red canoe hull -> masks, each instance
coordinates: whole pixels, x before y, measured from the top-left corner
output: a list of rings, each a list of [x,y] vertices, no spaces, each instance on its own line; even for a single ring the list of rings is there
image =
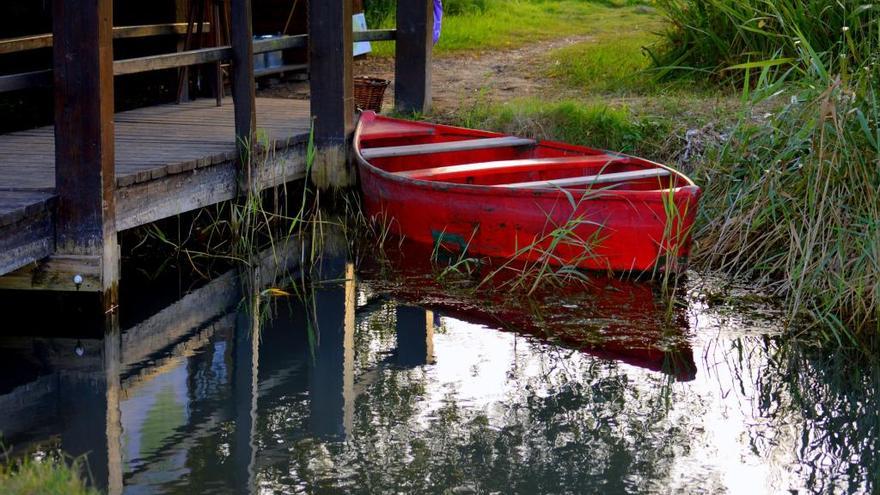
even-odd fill
[[[361,142],[370,131],[370,125],[402,122],[366,113],[362,118],[355,138],[360,180],[366,213],[396,234],[421,243],[440,243],[446,248],[467,250],[468,254],[528,261],[546,261],[552,265],[573,265],[587,270],[632,271],[678,270],[688,255],[700,191],[690,180],[677,182],[676,187],[660,190],[607,190],[519,189],[410,179],[377,167],[361,156]],[[591,155],[597,150],[543,141],[540,146]],[[413,168],[424,167],[424,157],[415,157]],[[482,131],[471,131],[476,136],[496,136]],[[453,128],[458,132],[470,131]]]

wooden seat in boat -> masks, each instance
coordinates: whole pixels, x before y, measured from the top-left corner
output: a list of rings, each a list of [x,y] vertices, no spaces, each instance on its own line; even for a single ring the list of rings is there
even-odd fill
[[[651,168],[649,169],[637,170],[633,171],[601,174],[585,176],[539,181],[524,182],[492,185],[494,187],[517,188],[523,188],[527,189],[538,188],[568,187],[619,182],[629,181],[650,178],[657,178],[671,176],[671,171],[661,168]]]
[[[486,175],[501,172],[522,172],[547,168],[576,166],[582,164],[586,166],[606,164],[621,159],[617,157],[604,154],[601,155],[587,156],[582,155],[540,158],[508,160],[498,160],[428,168],[396,172],[397,175],[413,179],[440,181],[470,176]]]
[[[364,159],[370,159],[390,157],[411,156],[446,152],[465,151],[506,147],[529,146],[536,144],[535,140],[508,136],[506,137],[473,139],[433,143],[410,145],[379,147],[362,149],[361,153]]]

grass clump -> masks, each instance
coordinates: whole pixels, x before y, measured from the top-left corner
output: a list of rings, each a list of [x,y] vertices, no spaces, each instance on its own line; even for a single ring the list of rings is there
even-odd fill
[[[48,457],[42,460],[36,460],[26,457],[15,462],[7,462],[0,467],[0,493],[11,495],[50,495],[57,494],[62,495],[98,495],[99,491],[87,486],[80,474],[85,470],[80,460],[74,460],[70,465],[53,457]]]
[[[638,117],[625,106],[614,106],[603,103],[592,103],[574,100],[548,101],[536,99],[522,99],[499,104],[481,100],[471,106],[461,109],[453,118],[452,124],[471,128],[488,129],[520,136],[555,140],[625,153],[642,153],[655,154],[666,136],[667,122]]]
[[[675,27],[667,33],[666,51],[657,56],[669,76],[685,69],[710,73],[718,80],[737,82],[749,110],[721,148],[711,155],[696,178],[705,189],[697,261],[730,273],[746,276],[787,299],[793,315],[809,315],[825,339],[845,345],[858,344],[861,336],[880,336],[880,88],[880,9],[877,5],[848,1],[837,2],[748,0],[741,3],[717,0],[663,0],[659,2]]]
[[[722,79],[738,78],[739,71],[751,68],[770,68],[773,75],[779,76],[792,68],[803,69],[802,64],[815,56],[821,56],[824,64],[811,69],[833,73],[846,73],[852,65],[860,66],[875,56],[878,37],[877,11],[880,6],[859,0],[795,0],[783,2],[772,0],[657,0],[656,4],[669,22],[664,44],[656,53],[656,65],[662,69],[661,75],[674,75],[678,72],[697,72]]]
[[[729,143],[720,149],[701,170],[697,181],[705,187],[697,261],[737,275],[747,276],[788,299],[793,314],[806,314],[830,330],[826,336],[842,343],[855,343],[854,335],[872,328],[880,334],[880,161],[876,142],[868,136],[877,136],[878,99],[872,90],[870,108],[860,108],[844,85],[836,81],[823,90],[806,87],[766,123],[745,122],[736,128]]]

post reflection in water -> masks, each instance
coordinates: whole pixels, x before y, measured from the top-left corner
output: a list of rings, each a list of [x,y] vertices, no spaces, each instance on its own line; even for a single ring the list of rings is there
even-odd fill
[[[403,367],[417,367],[433,363],[433,348],[434,316],[433,312],[414,306],[397,305],[396,310],[396,338],[397,346],[396,351],[398,364]]]
[[[342,258],[327,258],[300,288],[298,297],[252,296],[246,305],[236,273],[224,274],[190,291],[164,309],[120,323],[111,317],[100,334],[89,328],[64,336],[4,335],[0,340],[0,426],[5,444],[16,454],[49,455],[59,452],[87,456],[93,482],[108,493],[405,492],[726,492],[765,491],[872,492],[878,487],[878,367],[808,351],[779,337],[780,321],[772,306],[710,306],[695,292],[682,302],[686,309],[669,320],[647,285],[610,280],[587,292],[550,294],[509,304],[502,293],[468,294],[446,288],[418,270],[395,280]],[[58,320],[21,326],[37,332],[57,327]]]
[[[318,285],[313,291],[312,330],[315,336],[310,371],[310,425],[313,432],[320,437],[343,440],[351,427],[353,374],[353,352],[355,296],[353,265],[342,259],[323,260]],[[335,280],[343,283],[327,282]]]

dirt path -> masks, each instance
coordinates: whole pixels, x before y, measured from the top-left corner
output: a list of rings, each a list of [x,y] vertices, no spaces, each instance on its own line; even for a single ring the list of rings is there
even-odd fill
[[[456,54],[438,57],[433,60],[432,86],[434,111],[438,113],[455,112],[460,106],[471,104],[476,98],[485,98],[496,101],[542,94],[547,88],[547,80],[543,74],[544,58],[550,51],[590,39],[587,35],[543,41],[508,50]],[[394,80],[393,58],[368,58],[355,61],[354,75],[366,75]],[[286,82],[261,90],[259,95],[292,98],[308,98],[308,84],[300,82]],[[393,101],[393,82],[385,96],[385,109],[389,108]]]

